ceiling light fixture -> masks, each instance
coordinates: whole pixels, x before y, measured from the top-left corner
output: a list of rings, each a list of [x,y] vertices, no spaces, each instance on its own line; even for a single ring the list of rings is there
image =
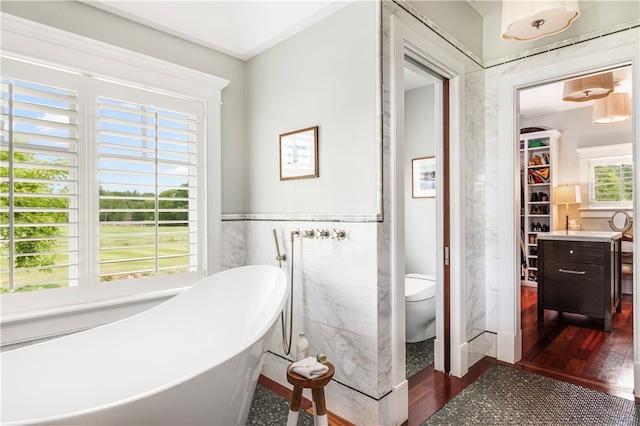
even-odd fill
[[[568,28],[571,24],[580,14],[577,0],[550,1],[542,0],[526,1],[504,0],[502,4],[502,29],[501,36],[504,40],[527,41],[535,40],[548,35],[558,33]]]
[[[583,77],[567,81],[564,84],[563,101],[582,102],[606,97],[607,96],[614,91],[614,86],[613,73],[610,72]]]
[[[608,124],[628,120],[631,116],[631,101],[629,93],[619,92],[615,92],[603,99],[594,100],[593,111],[593,124]]]

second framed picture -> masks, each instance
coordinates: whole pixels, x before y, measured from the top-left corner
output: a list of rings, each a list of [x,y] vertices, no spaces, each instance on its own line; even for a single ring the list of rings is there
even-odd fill
[[[431,198],[436,196],[436,163],[435,156],[416,158],[412,159],[412,198]]]

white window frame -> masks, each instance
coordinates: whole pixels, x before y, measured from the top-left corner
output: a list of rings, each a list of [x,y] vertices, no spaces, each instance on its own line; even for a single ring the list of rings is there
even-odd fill
[[[606,157],[593,158],[589,160],[589,206],[593,208],[616,208],[623,209],[627,208],[631,209],[633,205],[633,200],[625,201],[599,201],[595,199],[595,169],[597,166],[610,165],[615,165],[619,166],[623,164],[629,164],[633,165],[632,156],[630,155],[624,155],[626,156]]]
[[[206,222],[202,226],[202,269],[199,277],[194,277],[188,282],[175,283],[176,279],[166,280],[160,286],[155,283],[132,285],[126,282],[121,285],[80,286],[76,288],[46,290],[0,296],[3,322],[13,314],[29,312],[34,315],[41,311],[45,315],[49,310],[74,304],[74,308],[83,309],[82,304],[100,303],[103,307],[105,301],[133,297],[138,298],[181,288],[194,283],[198,279],[221,270],[221,238],[220,234],[221,200],[221,91],[230,82],[221,78],[50,27],[38,23],[2,13],[0,17],[2,24],[2,56],[42,64],[124,84],[129,84],[172,95],[200,101],[204,105],[205,127],[204,154],[198,168],[198,174],[204,177],[203,184],[198,187],[199,199],[204,200]],[[97,186],[98,182],[86,182]]]
[[[580,163],[580,182],[583,188],[583,196],[585,187],[587,189],[588,200],[583,201],[583,207],[579,209],[581,218],[594,219],[610,219],[613,213],[620,210],[626,211],[631,215],[633,211],[633,202],[623,202],[593,203],[593,166],[606,163],[614,164],[624,159],[633,164],[632,143],[623,143],[584,148],[579,148],[576,150],[578,154]],[[634,187],[634,198],[636,189]]]

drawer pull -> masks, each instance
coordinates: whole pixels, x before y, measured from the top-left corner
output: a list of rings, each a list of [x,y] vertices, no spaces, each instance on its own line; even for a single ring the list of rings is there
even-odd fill
[[[558,271],[562,273],[573,274],[578,275],[582,275],[586,274],[586,271],[581,271],[569,270],[560,268]]]

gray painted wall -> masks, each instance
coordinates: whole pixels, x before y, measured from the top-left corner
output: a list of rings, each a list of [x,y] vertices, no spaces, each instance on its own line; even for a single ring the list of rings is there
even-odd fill
[[[436,275],[436,198],[412,198],[412,159],[435,155],[435,144],[434,119],[435,109],[434,90],[433,84],[405,92],[405,258],[405,273],[418,273]]]
[[[293,37],[249,60],[246,67],[247,89],[247,153],[248,213],[262,214],[285,213],[308,214],[376,214],[378,196],[377,177],[379,149],[377,134],[378,124],[376,90],[378,63],[376,29],[376,2],[355,2]],[[279,134],[319,125],[319,178],[279,181]]]
[[[466,1],[458,1],[408,0],[407,2],[443,30],[454,38],[468,49],[479,58],[483,58],[483,18]]]

